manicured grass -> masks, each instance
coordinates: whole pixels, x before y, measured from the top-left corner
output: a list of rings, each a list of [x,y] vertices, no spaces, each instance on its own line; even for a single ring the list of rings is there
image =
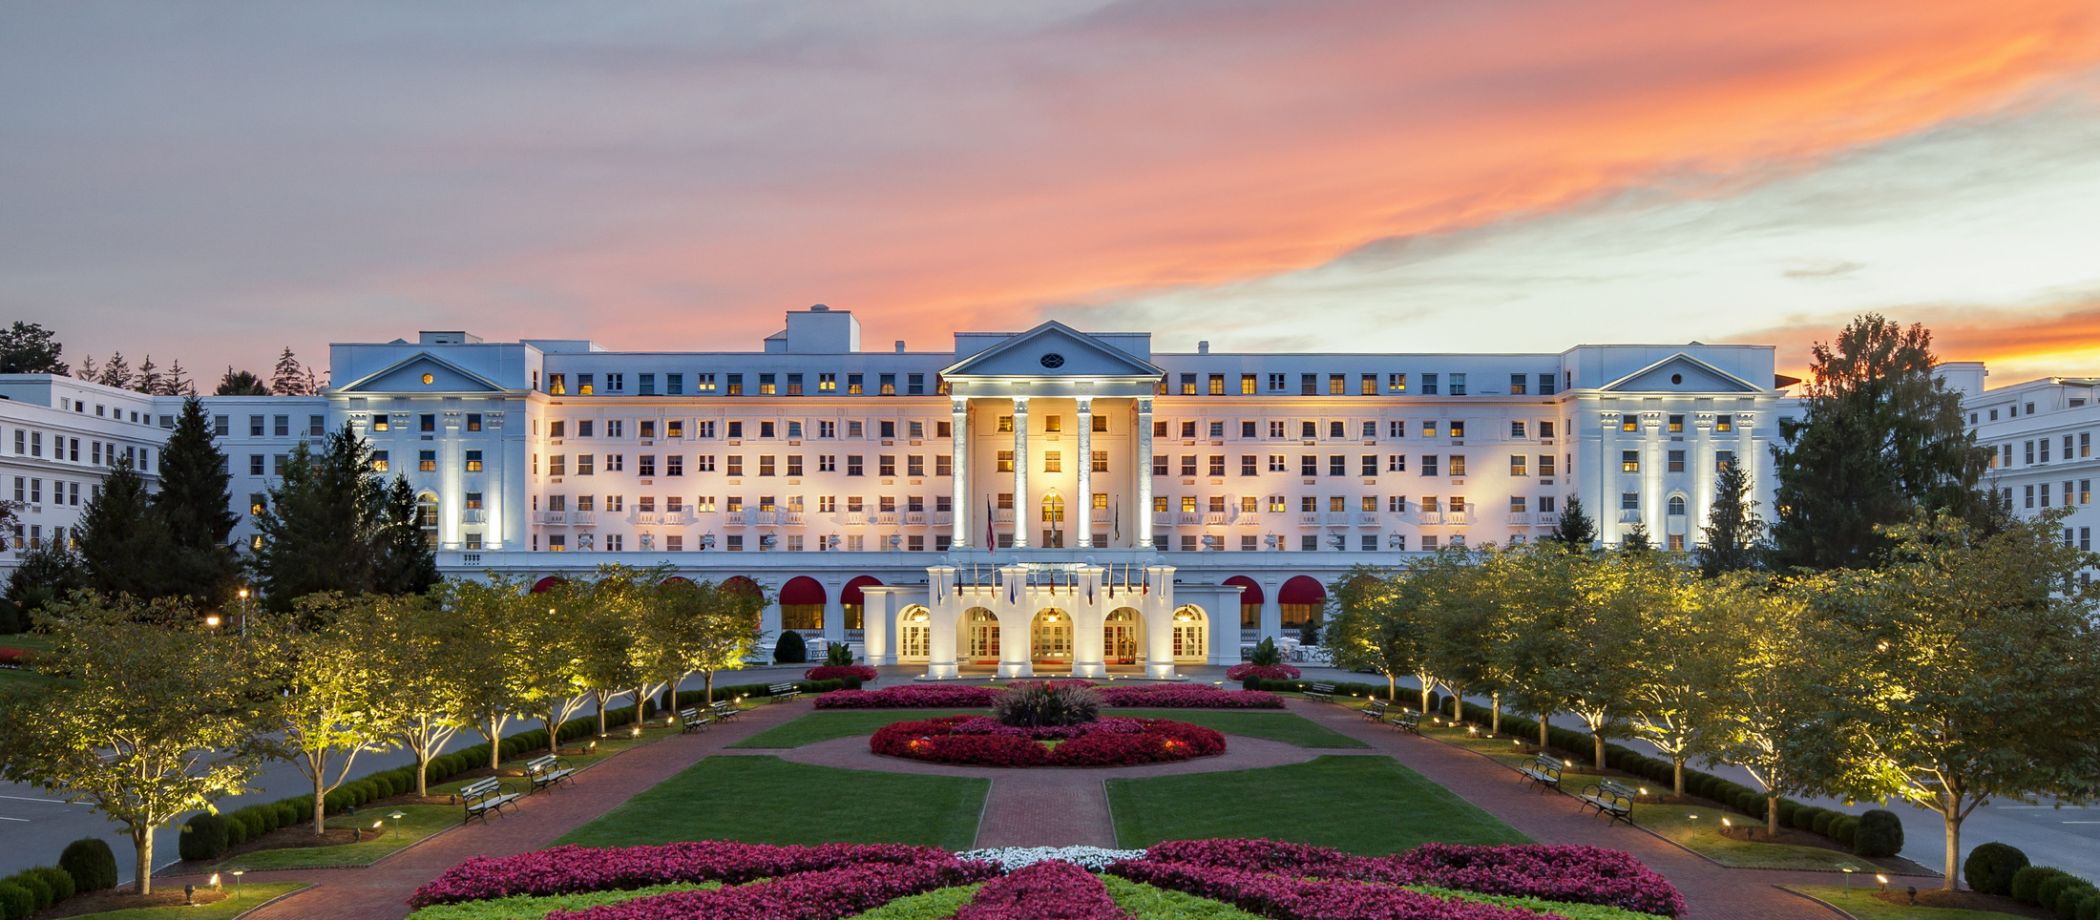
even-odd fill
[[[871,735],[883,726],[902,721],[916,721],[951,715],[989,715],[988,709],[886,709],[882,710],[830,710],[813,712],[772,728],[730,745],[734,748],[763,748],[778,749],[793,748],[842,737]]]
[[[375,822],[385,820],[385,833],[353,843],[312,847],[291,847],[257,850],[225,858],[215,869],[237,866],[251,870],[355,867],[365,866],[460,823],[460,809],[450,805],[418,804],[395,806],[377,806],[329,819],[326,824],[332,828],[358,828],[369,834]],[[386,820],[385,816],[395,812],[405,815],[400,821]]]
[[[1103,716],[1167,719],[1208,727],[1229,735],[1239,735],[1277,741],[1304,748],[1367,748],[1363,742],[1291,713],[1237,710],[1166,709],[1103,709]]]
[[[143,908],[132,908],[88,914],[76,915],[76,920],[229,920],[272,899],[309,886],[304,882],[280,882],[242,885],[239,898],[229,897],[209,904],[194,906],[175,904]],[[163,889],[156,883],[156,894]],[[229,884],[225,890],[229,892],[233,890]]]
[[[1551,901],[1537,898],[1487,894],[1426,886],[1407,886],[1414,890],[1453,899],[1493,904],[1524,909],[1540,913],[1548,913],[1571,920],[1659,920],[1659,915],[1644,913],[1611,906]]]
[[[1327,846],[1364,854],[1393,853],[1430,841],[1485,844],[1529,842],[1527,838],[1491,815],[1387,757],[1323,756],[1307,763],[1243,771],[1109,780],[1107,786],[1119,847],[1144,847],[1163,840],[1259,836]]]
[[[651,886],[629,890],[613,890],[549,896],[518,896],[452,904],[433,905],[418,910],[409,915],[409,920],[521,920],[525,918],[542,918],[554,909],[577,910],[600,905],[618,903],[643,897],[677,891],[720,888],[720,882],[706,882],[697,884],[679,883]]]
[[[1229,904],[1131,881],[1115,876],[1103,874],[1099,876],[1111,897],[1117,905],[1142,920],[1181,918],[1188,920],[1259,920],[1259,915],[1249,913]]]
[[[1870,883],[1856,885],[1849,890],[1842,886],[1788,886],[1792,890],[1812,896],[1840,908],[1859,920],[2024,920],[2029,915],[1983,910],[1948,908],[1916,907],[1884,901],[1875,896]]]
[[[939,889],[895,900],[874,909],[854,916],[856,920],[943,920],[950,917],[973,898],[980,885],[966,885]]]
[[[771,756],[708,757],[562,838],[560,842],[596,846],[614,846],[711,839],[727,839],[780,844],[813,844],[827,842],[887,842],[934,845],[957,851],[972,845],[990,784],[988,780],[847,770],[791,763]]]

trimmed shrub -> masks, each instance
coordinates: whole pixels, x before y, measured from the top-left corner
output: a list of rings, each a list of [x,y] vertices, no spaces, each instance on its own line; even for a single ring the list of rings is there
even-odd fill
[[[2085,880],[2075,878],[2059,890],[2055,898],[2053,910],[2058,920],[2074,920],[2081,905],[2088,900],[2100,896],[2100,890]]]
[[[1857,816],[1849,815],[1841,815],[1832,822],[1830,836],[1840,845],[1849,849],[1855,845],[1857,832],[1860,823]]]
[[[2020,869],[2032,864],[2025,853],[2017,848],[2000,842],[1988,842],[1973,849],[1963,864],[1963,878],[1970,889],[1984,894],[2010,895],[2013,875]]]
[[[1841,814],[1836,812],[1820,808],[1815,810],[1810,828],[1812,832],[1825,837],[1830,836],[1830,827]]]
[[[2015,871],[2009,890],[2010,897],[2028,904],[2038,904],[2038,888],[2045,881],[2056,876],[2065,874],[2060,870],[2049,867],[2029,865]]]
[[[26,870],[9,877],[6,881],[19,886],[31,893],[33,901],[33,910],[41,910],[50,906],[55,900],[55,894],[48,882],[31,871]]]
[[[297,823],[301,815],[300,807],[296,802],[288,801],[281,801],[269,806],[276,814],[275,823],[279,828]]]
[[[196,861],[214,859],[223,854],[229,846],[228,822],[224,815],[201,813],[191,817],[181,829],[178,848],[182,859]]]
[[[1904,844],[1903,828],[1897,814],[1884,809],[1874,809],[1859,815],[1860,821],[1853,846],[1854,854],[1866,858],[1877,858],[1893,856],[1901,850]]]
[[[793,664],[806,663],[808,658],[807,645],[800,633],[793,630],[784,630],[777,639],[774,654],[774,661],[778,664]]]
[[[77,892],[91,892],[112,888],[117,884],[118,870],[113,852],[106,841],[96,838],[82,838],[71,843],[63,850],[59,860],[59,867],[73,878]]]
[[[2053,910],[2060,894],[2080,880],[2066,872],[2057,869],[2054,873],[2041,879],[2036,887],[2034,903],[2046,910]]]
[[[27,888],[13,881],[0,881],[0,920],[22,920],[37,910],[34,894]]]
[[[41,877],[53,890],[53,903],[62,902],[75,896],[77,892],[76,884],[70,875],[56,866],[40,866],[26,871]]]
[[[2084,899],[2078,906],[2075,916],[2075,920],[2100,920],[2100,895]]]

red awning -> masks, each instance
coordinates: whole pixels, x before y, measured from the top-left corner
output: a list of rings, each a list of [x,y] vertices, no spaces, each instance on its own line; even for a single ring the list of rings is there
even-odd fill
[[[1265,599],[1264,593],[1256,581],[1247,576],[1234,576],[1225,580],[1223,584],[1229,586],[1239,586],[1243,588],[1240,598],[1241,605],[1261,605]]]
[[[1300,575],[1292,578],[1283,584],[1279,592],[1279,603],[1288,605],[1295,604],[1324,604],[1325,596],[1324,588],[1319,581],[1309,576]]]
[[[535,594],[544,592],[553,588],[558,585],[565,583],[565,579],[555,576],[548,576],[540,579],[532,585],[530,592]]]
[[[762,591],[756,583],[748,577],[739,575],[724,580],[721,584],[721,589],[752,595],[762,595]]]
[[[787,582],[781,589],[778,602],[783,605],[823,605],[826,600],[826,593],[821,584],[814,579],[806,576],[799,576]]]
[[[872,576],[862,575],[851,579],[841,590],[841,604],[846,605],[860,605],[864,604],[863,588],[868,587],[881,586],[882,582]]]

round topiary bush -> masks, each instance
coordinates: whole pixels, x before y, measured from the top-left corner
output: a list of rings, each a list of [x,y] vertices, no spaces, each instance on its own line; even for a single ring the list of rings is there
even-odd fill
[[[275,824],[280,828],[298,823],[302,815],[302,811],[299,803],[292,801],[280,801],[273,806],[275,813]]]
[[[53,892],[53,903],[62,902],[75,896],[77,892],[76,884],[70,875],[56,866],[43,866],[27,870],[43,879]]]
[[[229,845],[228,821],[224,816],[210,813],[201,813],[191,817],[183,826],[179,836],[178,847],[181,859],[195,861],[215,859],[224,853]]]
[[[58,866],[73,878],[77,891],[82,893],[109,889],[117,885],[118,871],[113,852],[107,842],[97,838],[82,838],[71,843],[62,851]]]
[[[1854,854],[1866,858],[1879,858],[1893,856],[1901,850],[1904,844],[1903,828],[1897,814],[1884,809],[1874,809],[1861,814],[1853,846]]]
[[[1849,849],[1855,845],[1859,820],[1856,816],[1848,815],[1841,815],[1832,821],[1830,831],[1830,837],[1840,845]]]
[[[55,901],[55,894],[47,881],[31,871],[24,871],[8,878],[8,882],[20,886],[31,893],[33,901],[33,910],[41,910],[50,906]]]
[[[2038,902],[2038,888],[2043,882],[2060,874],[2060,870],[2048,867],[2029,865],[2015,871],[2009,890],[2009,895],[2022,903],[2034,904]]]
[[[2056,893],[2053,910],[2058,920],[2074,920],[2081,905],[2091,898],[2100,897],[2100,890],[2085,880],[2074,878]]]
[[[2014,874],[2020,869],[2030,865],[2030,859],[2018,848],[1998,842],[1988,842],[1973,849],[1963,864],[1963,878],[1970,889],[1982,893],[2009,896]]]
[[[2052,910],[2061,892],[2078,881],[2073,875],[2056,869],[2052,874],[2042,879],[2036,887],[2034,903],[2046,910]]]
[[[12,881],[0,881],[0,920],[22,920],[37,910],[35,896],[33,892],[24,886]]]
[[[778,638],[774,652],[774,661],[779,664],[793,664],[806,663],[808,656],[806,643],[800,633],[793,630],[784,630]]]
[[[1810,829],[1814,833],[1826,837],[1830,836],[1830,827],[1840,815],[1840,813],[1818,808],[1815,812]]]

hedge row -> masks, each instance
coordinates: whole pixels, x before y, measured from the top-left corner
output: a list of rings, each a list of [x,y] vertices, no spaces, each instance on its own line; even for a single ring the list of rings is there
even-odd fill
[[[0,880],[0,920],[19,920],[80,894],[114,887],[117,881],[117,869],[113,853],[106,842],[95,838],[84,838],[69,845],[61,856],[60,865],[30,868]]]
[[[2050,867],[2028,865],[2018,869],[2012,874],[2008,893],[2015,899],[2053,913],[2060,920],[2100,920],[2100,888],[2086,880],[2063,870]]]
[[[713,699],[718,701],[742,698],[754,701],[763,701],[770,697],[770,683],[756,683],[755,684],[717,685],[712,690]],[[654,701],[657,711],[674,712],[678,709],[707,706],[705,689],[680,689],[675,702],[670,701],[671,691],[664,691]],[[816,694],[845,689],[846,682],[838,679],[804,680],[793,682],[796,688],[804,694]]]

